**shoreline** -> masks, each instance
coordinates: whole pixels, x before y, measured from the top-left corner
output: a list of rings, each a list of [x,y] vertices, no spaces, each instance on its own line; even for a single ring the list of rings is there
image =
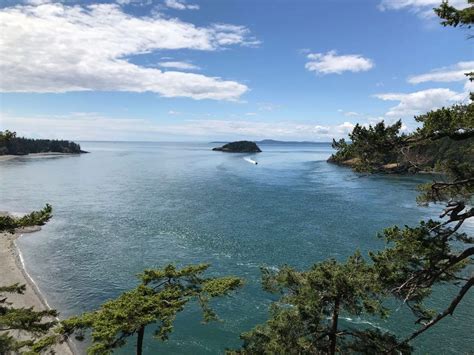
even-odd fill
[[[32,307],[37,310],[51,309],[44,294],[41,291],[37,284],[26,269],[23,256],[15,241],[26,233],[32,233],[41,229],[38,226],[33,228],[28,228],[18,231],[13,234],[7,233],[0,233],[0,259],[2,259],[2,263],[0,263],[0,284],[5,286],[16,283],[23,284],[27,286],[24,294],[6,294],[10,303],[16,307]],[[58,344],[51,348],[58,354],[73,355],[77,355],[71,343],[67,341],[61,344]]]
[[[0,162],[4,161],[8,161],[13,159],[24,158],[38,159],[39,158],[57,157],[64,156],[74,156],[82,154],[87,152],[75,153],[71,153],[49,152],[45,152],[43,153],[31,153],[23,155],[0,155]]]

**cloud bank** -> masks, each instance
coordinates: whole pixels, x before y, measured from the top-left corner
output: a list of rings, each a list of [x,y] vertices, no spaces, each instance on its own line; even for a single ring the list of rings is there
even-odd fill
[[[152,141],[163,140],[184,140],[247,139],[259,139],[270,138],[292,140],[310,140],[329,141],[333,138],[346,137],[355,125],[350,122],[332,125],[323,125],[307,123],[288,122],[271,122],[243,120],[222,120],[214,119],[186,120],[178,123],[161,123],[153,120],[126,118],[122,119],[112,118],[94,113],[74,113],[66,116],[33,116],[25,117],[3,114],[0,118],[0,129],[7,129],[15,131],[20,135],[39,138],[52,138],[78,140],[148,140]]]
[[[164,72],[156,68],[143,67],[130,62],[130,57],[155,51],[187,49],[205,51],[215,51],[230,45],[251,46],[259,43],[249,35],[249,30],[245,27],[218,23],[205,28],[175,19],[164,18],[159,14],[146,17],[137,17],[126,14],[118,4],[97,4],[86,6],[68,6],[58,3],[46,4],[35,6],[17,6],[0,9],[0,73],[0,91],[6,92],[61,93],[71,91],[99,90],[106,91],[154,92],[166,97],[186,97],[197,99],[236,100],[249,89],[246,85],[233,81],[198,74],[169,71]]]
[[[386,115],[388,117],[404,118],[411,117],[445,106],[451,105],[466,99],[466,93],[460,93],[444,88],[435,88],[409,93],[388,93],[375,95],[375,97],[385,101],[399,101],[399,104],[390,108]]]

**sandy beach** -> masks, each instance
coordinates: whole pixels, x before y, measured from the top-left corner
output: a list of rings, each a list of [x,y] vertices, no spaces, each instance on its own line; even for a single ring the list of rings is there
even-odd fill
[[[23,295],[11,294],[7,294],[9,301],[16,307],[32,307],[37,310],[48,309],[48,304],[33,281],[29,276],[24,269],[20,254],[15,244],[15,240],[24,233],[38,231],[38,226],[15,234],[5,233],[0,233],[0,262],[0,285],[9,285],[17,283],[26,285],[26,290]],[[68,343],[59,344],[53,348],[56,354],[73,355],[74,353]]]
[[[74,156],[79,154],[62,153],[48,152],[46,153],[32,153],[25,155],[0,155],[0,162],[2,161],[6,161],[14,159],[23,158],[28,158],[33,159],[53,157],[62,156]]]

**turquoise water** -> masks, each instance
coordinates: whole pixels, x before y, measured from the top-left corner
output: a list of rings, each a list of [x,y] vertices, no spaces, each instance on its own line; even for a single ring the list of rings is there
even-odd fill
[[[212,263],[211,273],[218,275],[239,275],[247,281],[245,287],[234,296],[213,303],[223,322],[202,325],[199,311],[195,306],[179,316],[171,340],[164,344],[147,337],[145,348],[147,354],[158,352],[173,354],[216,354],[240,344],[238,334],[265,320],[271,297],[260,290],[260,265],[277,267],[285,263],[301,268],[331,257],[342,260],[359,248],[363,253],[383,246],[374,234],[385,227],[395,224],[415,224],[419,219],[436,216],[438,208],[422,208],[415,204],[416,185],[427,178],[363,176],[325,162],[331,151],[329,144],[307,145],[262,145],[263,153],[252,156],[259,164],[254,166],[244,159],[248,154],[228,154],[210,151],[212,144],[194,143],[108,143],[84,142],[81,147],[93,153],[79,156],[36,159],[23,158],[0,163],[0,209],[23,212],[40,208],[48,201],[54,208],[54,218],[40,232],[25,236],[18,241],[30,273],[35,279],[51,305],[67,316],[93,308],[136,284],[134,276],[145,268],[156,267],[172,262],[180,265],[203,262]],[[417,344],[422,353],[463,353],[474,349],[472,334],[474,300],[471,293],[454,316],[419,340]],[[412,329],[412,319],[401,308],[389,322],[377,321],[374,325],[404,334]],[[451,290],[438,290],[435,304],[444,305]],[[365,323],[365,319],[352,319],[352,324]],[[131,348],[124,348],[119,353],[129,353]]]

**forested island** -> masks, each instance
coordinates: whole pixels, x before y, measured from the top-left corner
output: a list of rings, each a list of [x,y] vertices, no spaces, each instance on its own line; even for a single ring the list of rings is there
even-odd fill
[[[6,131],[0,131],[0,155],[27,155],[33,153],[54,153],[73,154],[88,153],[85,151],[81,150],[80,145],[74,142],[65,140],[35,139],[21,137],[17,137],[16,132]]]
[[[255,142],[247,141],[238,141],[234,142],[228,143],[220,147],[213,148],[213,151],[218,151],[234,153],[256,153],[261,152],[261,150]]]

